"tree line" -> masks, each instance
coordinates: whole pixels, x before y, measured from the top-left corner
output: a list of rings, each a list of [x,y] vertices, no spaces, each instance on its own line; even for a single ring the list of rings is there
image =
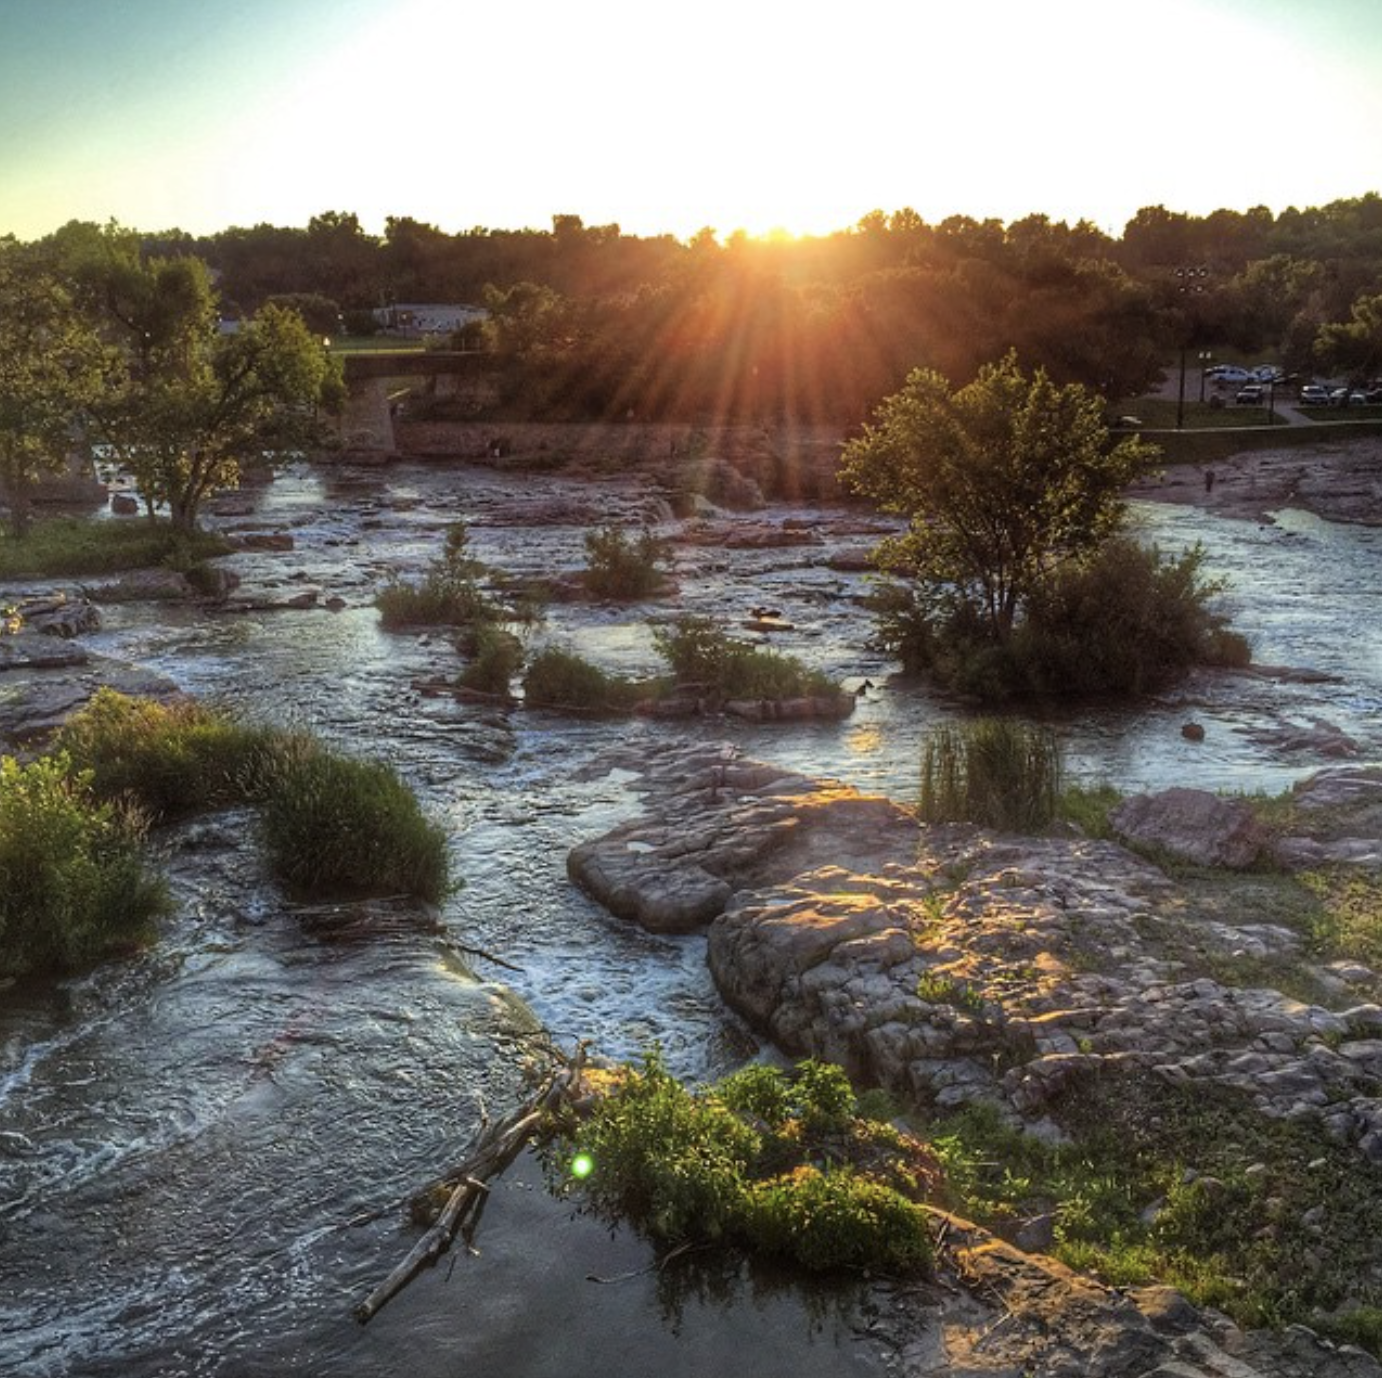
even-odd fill
[[[473,228],[453,235],[408,217],[389,217],[382,236],[369,235],[352,212],[323,212],[302,228],[231,228],[201,239],[177,233],[144,238],[146,254],[201,257],[216,272],[225,312],[247,317],[267,303],[291,299],[316,329],[373,330],[375,309],[402,302],[461,302],[486,307],[490,319],[479,340],[495,352],[508,383],[503,406],[545,416],[856,421],[918,367],[936,370],[960,385],[1012,348],[1026,367],[1042,367],[1058,382],[1081,382],[1113,400],[1139,393],[1176,349],[1213,347],[1269,357],[1293,372],[1371,377],[1382,370],[1382,196],[1371,193],[1316,208],[1218,210],[1200,217],[1155,206],[1139,210],[1117,238],[1084,221],[1072,225],[1037,214],[1009,223],[954,216],[932,225],[910,209],[870,212],[853,226],[822,237],[755,239],[703,230],[687,240],[624,234],[618,225],[586,225],[578,215],[555,215],[549,230]]]
[[[342,330],[375,330],[377,307],[416,299],[476,303],[487,313],[459,343],[489,349],[500,384],[494,410],[508,417],[825,423],[854,430],[918,368],[961,388],[1008,354],[1058,385],[1081,384],[1110,403],[1145,389],[1175,350],[1212,346],[1274,357],[1290,371],[1367,379],[1382,372],[1382,195],[1372,194],[1304,211],[1217,211],[1204,217],[1145,207],[1116,239],[1085,221],[1072,225],[1035,214],[1009,224],[958,216],[930,225],[912,210],[872,211],[851,228],[812,238],[639,237],[558,214],[549,230],[477,228],[454,235],[405,217],[389,218],[383,236],[368,235],[354,213],[324,212],[303,228],[233,228],[202,238],[72,222],[33,244],[0,238],[0,484],[16,527],[23,526],[30,481],[72,449],[74,426],[128,465],[149,505],[166,505],[175,523],[190,529],[203,496],[229,481],[245,454],[307,443],[319,409],[341,395],[340,369],[322,342]]]

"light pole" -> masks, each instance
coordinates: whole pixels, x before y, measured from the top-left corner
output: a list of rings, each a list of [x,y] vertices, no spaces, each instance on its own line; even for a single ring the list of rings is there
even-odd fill
[[[1206,370],[1213,357],[1210,351],[1200,351],[1198,356],[1200,368],[1200,391],[1199,400],[1202,405],[1205,401],[1206,381]]]
[[[1200,296],[1206,292],[1209,269],[1204,266],[1176,268],[1175,272],[1178,293],[1189,298]],[[1181,345],[1179,364],[1179,381],[1176,422],[1176,430],[1182,429],[1184,420],[1186,357],[1188,345]]]

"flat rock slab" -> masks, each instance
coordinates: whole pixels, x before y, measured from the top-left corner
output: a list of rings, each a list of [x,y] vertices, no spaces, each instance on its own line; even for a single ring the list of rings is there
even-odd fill
[[[1019,1120],[1040,1120],[1074,1082],[1105,1070],[1134,1069],[1174,1081],[1247,1090],[1267,1116],[1319,1115],[1324,1131],[1382,1163],[1382,1050],[1373,998],[1382,980],[1366,969],[1318,973],[1338,1011],[1290,997],[1262,982],[1265,969],[1300,975],[1307,963],[1298,933],[1261,920],[1249,901],[1241,914],[1189,911],[1183,888],[1156,865],[1116,843],[1079,836],[1014,837],[961,826],[926,828],[893,802],[742,759],[729,747],[669,748],[623,764],[638,772],[645,814],[570,853],[571,877],[616,913],[663,933],[707,930],[707,962],[721,995],[748,1023],[788,1055],[824,1057],[913,1103],[952,1107],[985,1099]],[[1191,838],[1217,839],[1204,857],[1240,859],[1222,843],[1241,832],[1240,805],[1194,791],[1172,792],[1170,815]],[[1367,780],[1349,776],[1355,794]]]
[[[171,679],[157,672],[115,660],[82,652],[79,660],[49,665],[30,665],[0,676],[0,748],[7,750],[38,745],[81,708],[104,686],[134,697],[149,697],[165,700],[177,697],[181,691]],[[43,638],[60,650],[79,650],[67,644]]]
[[[570,852],[567,871],[575,882],[614,913],[656,932],[686,932],[705,927],[723,911],[735,892],[799,873],[819,858],[876,859],[881,850],[908,859],[914,855],[919,828],[911,814],[885,798],[737,759],[731,750],[715,746],[676,751],[642,767],[656,802],[648,814]]]

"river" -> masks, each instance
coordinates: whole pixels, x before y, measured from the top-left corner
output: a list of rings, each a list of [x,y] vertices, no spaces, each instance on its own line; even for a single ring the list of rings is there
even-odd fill
[[[159,840],[179,903],[153,950],[79,978],[0,990],[0,1372],[30,1375],[379,1375],[696,1375],[732,1367],[795,1378],[891,1372],[888,1348],[863,1336],[870,1298],[858,1289],[803,1289],[760,1274],[657,1273],[647,1248],[548,1194],[531,1159],[498,1184],[472,1258],[458,1251],[361,1329],[349,1311],[413,1241],[396,1208],[409,1190],[458,1157],[483,1113],[501,1113],[522,1094],[520,1069],[539,1030],[623,1059],[658,1043],[679,1075],[712,1079],[756,1054],[758,1042],[721,1008],[705,969],[702,939],[647,936],[611,918],[567,883],[565,853],[638,807],[613,754],[691,733],[730,739],[749,753],[911,800],[924,730],[964,710],[892,680],[888,662],[870,649],[860,578],[828,567],[832,548],[865,543],[847,525],[822,525],[813,544],[756,551],[678,546],[675,609],[734,616],[770,604],[797,629],[775,643],[859,690],[856,713],[844,723],[813,726],[572,722],[545,714],[466,706],[413,691],[411,682],[456,670],[445,636],[383,633],[369,601],[390,569],[416,573],[438,549],[444,524],[464,517],[478,558],[519,575],[581,567],[581,526],[525,524],[526,503],[590,503],[590,486],[434,465],[323,472],[303,464],[222,508],[224,524],[292,530],[293,551],[234,555],[242,599],[278,602],[310,588],[343,599],[346,607],[232,612],[111,605],[92,648],[162,670],[188,689],[262,718],[308,726],[343,748],[388,758],[448,827],[461,890],[443,907],[441,933],[405,924],[373,940],[328,941],[262,880],[243,814],[190,822]],[[1310,682],[1207,675],[1136,709],[1087,705],[1055,719],[1072,775],[1129,789],[1179,784],[1276,791],[1325,762],[1269,744],[1280,728],[1326,720],[1352,736],[1366,759],[1382,756],[1382,638],[1371,615],[1382,593],[1382,532],[1283,512],[1273,524],[1225,521],[1191,509],[1139,503],[1135,520],[1168,551],[1202,541],[1210,571],[1230,580],[1229,608],[1260,662],[1323,671]],[[538,632],[619,671],[655,668],[647,618],[670,610],[558,604]],[[595,497],[610,516],[647,510],[646,492],[616,483]],[[1191,717],[1206,727],[1204,742],[1184,741],[1179,727]],[[769,515],[812,526],[820,514],[782,509]]]

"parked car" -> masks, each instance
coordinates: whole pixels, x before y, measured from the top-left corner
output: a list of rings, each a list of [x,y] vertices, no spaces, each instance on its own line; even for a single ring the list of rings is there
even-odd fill
[[[1206,376],[1214,378],[1217,382],[1225,384],[1244,384],[1255,380],[1253,374],[1246,368],[1234,365],[1221,365],[1207,372]]]
[[[1278,365],[1262,364],[1255,367],[1250,371],[1254,378],[1261,383],[1274,383],[1283,381],[1285,376],[1283,371]]]
[[[1370,387],[1364,394],[1364,400],[1366,404],[1375,405],[1382,404],[1382,385]]]
[[[1262,405],[1266,389],[1262,383],[1252,383],[1241,388],[1235,395],[1235,402],[1242,405]]]
[[[1329,391],[1321,385],[1315,384],[1307,384],[1301,388],[1299,396],[1299,404],[1303,406],[1326,405],[1331,401]]]

